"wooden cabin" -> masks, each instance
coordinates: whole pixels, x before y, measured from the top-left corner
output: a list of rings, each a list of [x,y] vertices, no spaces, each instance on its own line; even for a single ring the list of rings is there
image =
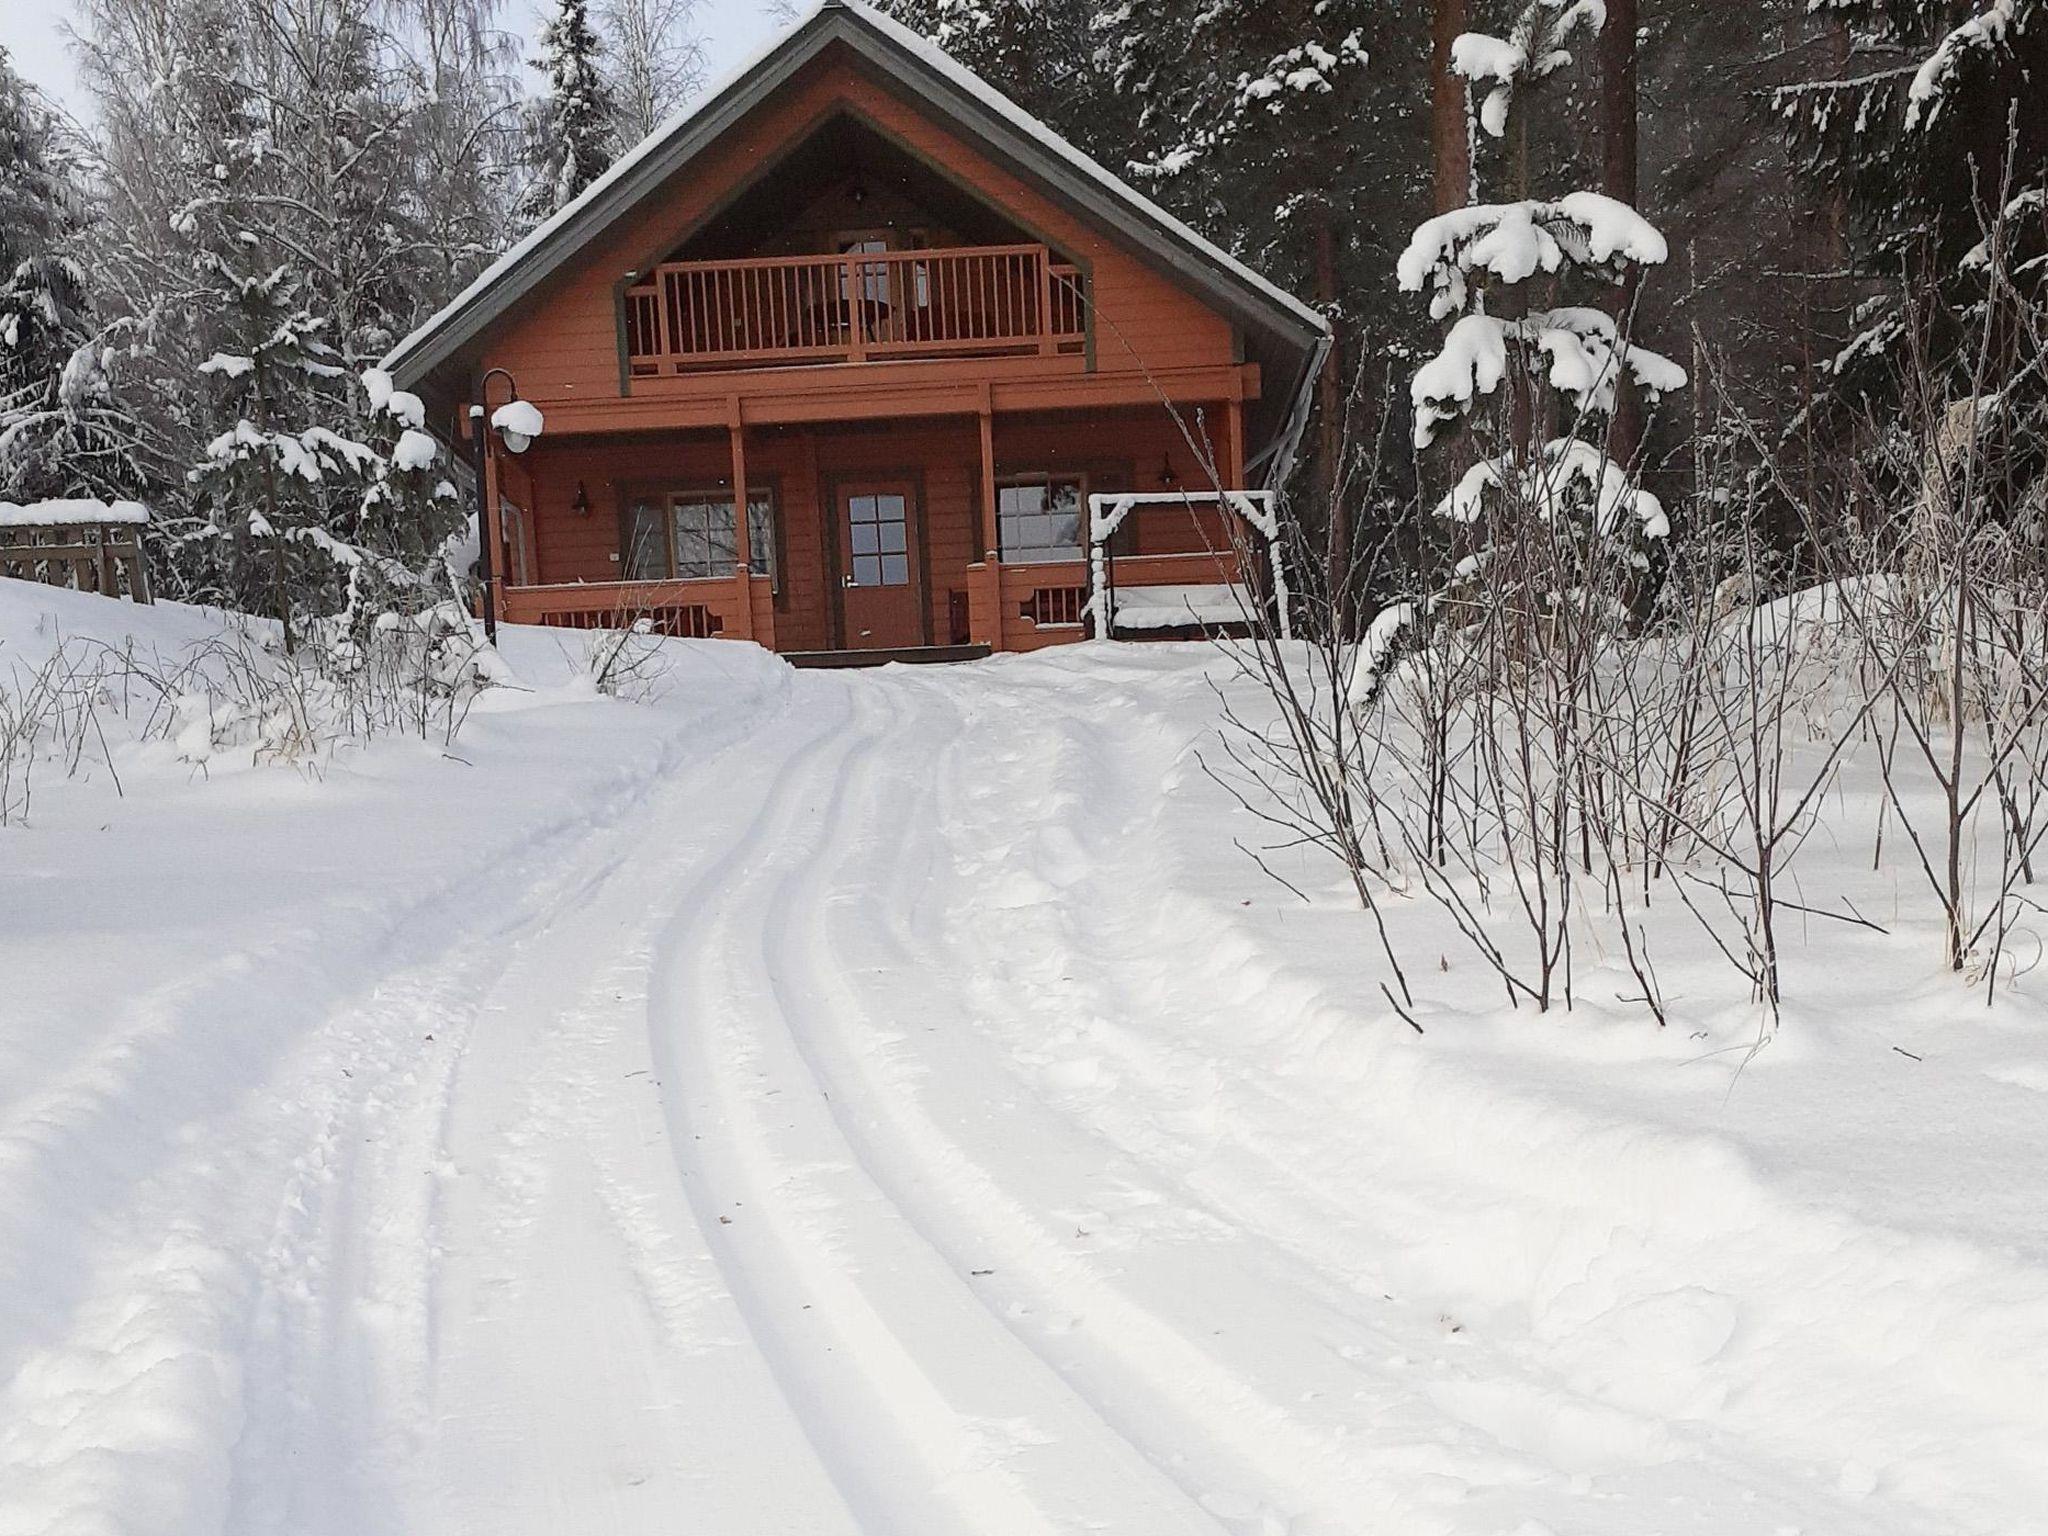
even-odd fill
[[[927,658],[1035,649],[1116,621],[1101,587],[1148,596],[1146,631],[1172,633],[1178,591],[1272,602],[1278,574],[1238,523],[1271,504],[1255,494],[1286,474],[1329,335],[1320,316],[1176,221],[922,39],[856,0],[824,0],[758,60],[652,136],[397,348],[385,365],[453,442],[515,392],[543,414],[543,433],[518,455],[492,434],[485,472],[503,620],[588,627],[645,617],[670,634],[748,638],[785,654]],[[1109,497],[1118,523],[1091,562],[1089,505]]]

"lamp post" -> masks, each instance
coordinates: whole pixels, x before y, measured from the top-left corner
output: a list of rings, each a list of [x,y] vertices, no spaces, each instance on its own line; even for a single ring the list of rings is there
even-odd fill
[[[478,386],[478,403],[469,406],[477,500],[477,521],[479,540],[479,565],[482,588],[483,619],[487,643],[495,645],[497,637],[496,592],[496,541],[490,497],[489,463],[491,427],[488,417],[488,395],[492,377],[503,376],[509,386],[511,402],[520,399],[516,383],[510,371],[496,366],[484,374]],[[502,432],[507,448],[517,455],[530,446],[531,438],[508,427]]]

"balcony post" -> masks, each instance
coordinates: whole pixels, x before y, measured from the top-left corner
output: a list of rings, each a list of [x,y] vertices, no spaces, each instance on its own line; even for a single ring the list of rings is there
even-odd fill
[[[1057,342],[1054,333],[1052,303],[1053,288],[1049,247],[1038,246],[1033,257],[1037,265],[1039,295],[1038,310],[1039,348],[1041,355],[1051,356],[1057,352]]]
[[[859,257],[849,254],[841,257],[844,290],[846,294],[848,338],[850,361],[858,363],[866,362],[866,308]]]

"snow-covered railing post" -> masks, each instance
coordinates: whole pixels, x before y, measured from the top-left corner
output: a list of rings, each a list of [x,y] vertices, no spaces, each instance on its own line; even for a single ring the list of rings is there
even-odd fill
[[[1136,496],[1123,495],[1094,495],[1090,497],[1088,528],[1088,559],[1090,578],[1088,609],[1094,639],[1114,639],[1114,590],[1108,543],[1136,502]]]

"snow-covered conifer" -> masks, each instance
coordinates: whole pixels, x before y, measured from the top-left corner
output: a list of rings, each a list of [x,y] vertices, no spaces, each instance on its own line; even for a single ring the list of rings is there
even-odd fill
[[[73,249],[82,228],[81,197],[58,147],[52,121],[0,50],[0,500],[26,501],[63,495],[131,495],[134,488],[133,430],[110,382],[106,352],[92,334],[88,276]]]
[[[610,165],[617,152],[617,116],[613,94],[601,68],[599,40],[589,17],[589,0],[563,0],[541,35],[539,56],[533,64],[547,76],[547,93],[537,105],[530,134],[532,148],[531,179],[521,210],[531,222],[539,222],[576,197]]]
[[[1671,360],[1633,344],[1611,313],[1570,300],[1561,290],[1611,288],[1635,269],[1660,265],[1668,255],[1665,239],[1632,207],[1599,193],[1575,190],[1553,198],[1532,197],[1528,115],[1547,83],[1571,62],[1574,42],[1596,35],[1606,19],[1601,0],[1526,0],[1506,36],[1466,33],[1452,46],[1452,65],[1481,99],[1477,118],[1488,136],[1511,144],[1511,199],[1459,208],[1422,223],[1397,265],[1402,290],[1428,294],[1431,316],[1446,325],[1442,346],[1413,376],[1414,447],[1426,451],[1450,427],[1472,425],[1480,439],[1474,461],[1439,504],[1439,514],[1456,525],[1478,529],[1479,557],[1467,570],[1485,572],[1487,551],[1507,523],[1534,521],[1564,535],[1552,545],[1583,570],[1621,541],[1623,566],[1644,564],[1646,550],[1671,532],[1661,503],[1606,453],[1605,434],[1626,383],[1653,397],[1683,387],[1687,374]],[[1554,571],[1548,576],[1562,592],[1576,580]]]

